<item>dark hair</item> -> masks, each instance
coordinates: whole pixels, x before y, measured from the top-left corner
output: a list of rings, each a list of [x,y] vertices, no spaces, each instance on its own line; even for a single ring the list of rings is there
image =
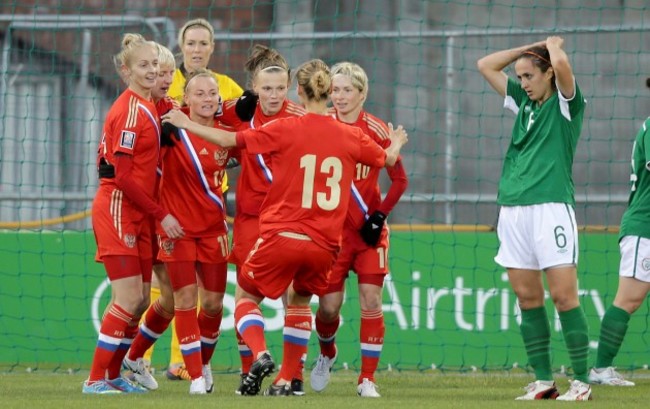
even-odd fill
[[[646,80],[646,85],[649,89],[650,87],[650,78],[649,76]]]
[[[291,81],[291,71],[288,63],[284,57],[275,49],[259,44],[255,44],[252,49],[249,56],[244,65],[245,70],[249,73],[251,82],[261,70],[267,70],[270,72],[286,72]]]
[[[552,67],[550,56],[548,49],[544,46],[537,46],[531,48],[524,51],[518,59],[522,59],[525,58],[531,60],[532,64],[540,69],[542,73],[545,73],[548,69]],[[551,80],[551,84],[554,89],[556,88],[555,79],[555,72]]]

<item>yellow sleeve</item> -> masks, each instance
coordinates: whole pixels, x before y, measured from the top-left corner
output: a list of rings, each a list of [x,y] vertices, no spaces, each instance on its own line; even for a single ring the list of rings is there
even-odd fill
[[[181,72],[179,68],[174,73],[172,83],[167,93],[167,95],[175,100],[180,104],[182,104],[183,100],[185,82],[185,78]]]
[[[238,98],[243,94],[243,90],[234,80],[227,76],[222,74],[215,74],[219,85],[220,95],[223,101]]]
[[[229,189],[228,180],[228,176],[226,171],[222,179],[222,192],[224,193]]]

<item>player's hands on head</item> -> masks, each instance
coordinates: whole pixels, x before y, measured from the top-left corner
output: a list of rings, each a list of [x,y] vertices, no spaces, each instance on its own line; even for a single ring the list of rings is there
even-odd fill
[[[245,90],[243,94],[237,101],[235,107],[235,111],[240,120],[244,121],[248,121],[252,119],[254,115],[259,97],[251,90]]]
[[[549,36],[546,40],[546,45],[548,49],[549,45],[551,47],[562,48],[564,41],[565,40],[561,37],[557,36]]]
[[[187,115],[178,109],[174,109],[169,111],[161,117],[163,124],[170,123],[175,126],[179,128],[186,128],[191,121]]]
[[[180,238],[184,236],[184,232],[177,219],[173,215],[169,214],[161,221],[161,225],[165,233],[169,238],[174,239]]]
[[[386,215],[381,212],[375,210],[369,217],[361,228],[360,230],[360,234],[365,243],[372,247],[375,247],[379,241],[382,232],[386,217]]]

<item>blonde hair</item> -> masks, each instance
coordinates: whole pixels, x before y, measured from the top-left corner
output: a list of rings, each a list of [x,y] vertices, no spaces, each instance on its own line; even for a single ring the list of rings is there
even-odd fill
[[[290,82],[291,78],[291,71],[288,63],[284,57],[276,50],[261,44],[255,44],[252,49],[249,56],[244,65],[245,70],[249,73],[249,81],[252,81],[260,71],[277,72],[286,72]],[[248,85],[252,88],[252,83]]]
[[[125,33],[122,39],[121,47],[121,51],[112,58],[116,69],[121,78],[128,84],[128,78],[125,78],[122,71],[122,66],[130,67],[134,56],[136,55],[138,49],[144,46],[150,46],[157,49],[157,46],[155,42],[146,40],[142,35],[135,33]]]
[[[320,59],[313,59],[302,64],[298,69],[296,73],[297,82],[303,89],[308,99],[318,102],[327,99],[329,95],[331,87],[331,76],[329,67]]]
[[[206,20],[202,18],[198,18],[189,21],[185,23],[179,31],[178,38],[178,45],[182,48],[184,41],[186,31],[191,28],[197,28],[195,27],[203,28],[209,31],[211,40],[215,39],[214,38],[214,29],[210,23]]]
[[[212,71],[208,69],[206,69],[200,68],[189,74],[186,81],[184,86],[183,93],[185,95],[187,95],[187,92],[189,85],[195,78],[202,77],[212,78],[218,86],[218,83]]]
[[[158,51],[158,58],[160,67],[170,67],[175,70],[176,64],[175,57],[171,51],[166,47],[156,42],[156,47]]]
[[[340,62],[331,67],[331,76],[342,75],[350,78],[352,85],[359,90],[362,95],[367,95],[368,91],[368,78],[366,73],[361,66],[355,63],[349,62]]]

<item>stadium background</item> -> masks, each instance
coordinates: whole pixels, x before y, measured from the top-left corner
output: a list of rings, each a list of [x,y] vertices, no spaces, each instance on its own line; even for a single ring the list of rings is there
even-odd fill
[[[279,49],[294,67],[315,56],[329,63],[350,59],[366,68],[371,81],[367,110],[388,121],[406,125],[411,139],[403,154],[410,181],[409,189],[392,215],[391,277],[385,296],[387,335],[381,367],[404,369],[505,369],[525,364],[513,296],[501,270],[492,260],[498,243],[491,229],[496,217],[495,195],[502,161],[509,140],[512,118],[502,110],[500,98],[486,86],[475,68],[476,59],[490,52],[546,38],[550,34],[562,35],[578,81],[589,103],[574,168],[578,222],[581,226],[580,283],[582,301],[589,318],[591,341],[597,340],[599,320],[616,291],[618,254],[616,230],[627,201],[631,140],[649,111],[645,79],[649,72],[650,7],[643,0],[453,1],[195,1],[189,2],[96,0],[92,1],[6,1],[0,4],[0,34],[3,43],[0,76],[0,258],[0,370],[22,368],[84,369],[88,366],[95,338],[94,317],[106,301],[103,269],[93,262],[94,243],[87,212],[97,184],[94,167],[95,151],[106,111],[122,87],[110,61],[124,32],[140,32],[176,51],[177,29],[190,18],[205,17],[216,27],[216,48],[210,67],[246,84],[241,67],[250,46],[258,41]],[[630,334],[618,360],[619,367],[638,368],[647,364],[647,306],[632,319]],[[357,337],[358,319],[355,285],[350,285],[343,314],[344,322],[339,339],[347,347],[338,365],[359,365]],[[227,370],[238,369],[230,310],[213,366]],[[568,362],[558,325],[553,325],[554,367],[561,371]],[[278,311],[267,307],[272,337],[279,346]],[[162,341],[156,361],[165,363],[167,341]]]

